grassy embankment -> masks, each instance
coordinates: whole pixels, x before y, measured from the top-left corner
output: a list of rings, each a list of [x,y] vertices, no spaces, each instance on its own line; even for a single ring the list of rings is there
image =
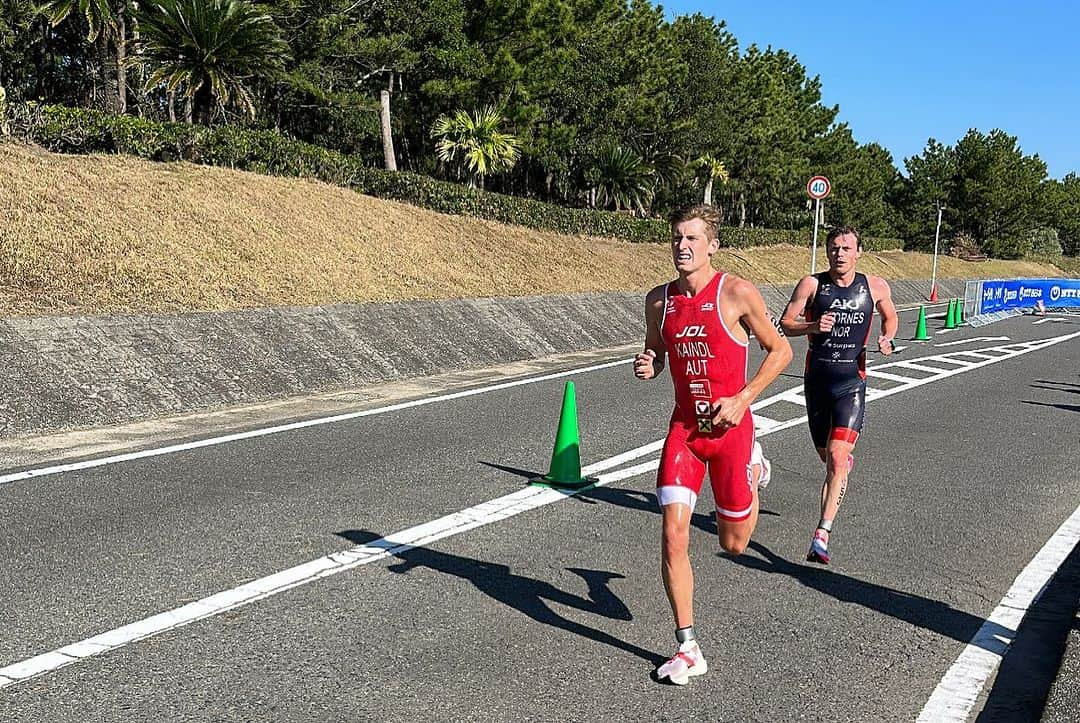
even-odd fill
[[[668,246],[542,232],[464,217],[448,216],[311,181],[270,177],[182,163],[158,164],[121,156],[63,156],[15,144],[0,144],[0,312],[1,316],[230,309],[351,302],[642,290],[671,277]],[[807,249],[783,245],[720,251],[716,264],[760,283],[789,283],[805,272]],[[1031,261],[972,263],[945,257],[939,261],[939,277],[1061,275],[1053,265]],[[859,268],[890,278],[930,278],[930,256],[900,252],[865,253]]]

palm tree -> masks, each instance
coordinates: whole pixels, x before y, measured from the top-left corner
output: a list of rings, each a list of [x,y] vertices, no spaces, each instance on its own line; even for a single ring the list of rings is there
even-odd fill
[[[86,20],[88,28],[87,40],[95,49],[103,90],[102,105],[107,109],[122,113],[126,112],[126,53],[127,41],[126,18],[127,0],[47,0],[39,8],[53,28],[73,14]],[[116,49],[115,65],[116,69],[115,88],[109,88],[113,80],[109,78],[109,46],[111,42]]]
[[[707,205],[712,205],[712,193],[715,180],[719,180],[721,184],[726,183],[730,179],[730,175],[723,162],[710,154],[706,154],[694,160],[690,166],[706,177],[706,182],[703,199],[703,203]]]
[[[589,175],[595,192],[594,203],[603,206],[613,204],[616,211],[636,209],[643,217],[655,190],[656,174],[655,169],[633,150],[617,145],[606,146],[602,152],[595,167]]]
[[[441,115],[433,125],[431,135],[438,140],[436,147],[438,159],[444,162],[457,162],[459,158],[470,173],[469,186],[483,188],[485,175],[510,170],[520,157],[520,142],[516,137],[498,130],[502,120],[502,110],[490,105],[470,114],[460,109],[452,115]]]
[[[163,83],[170,96],[181,91],[188,99],[188,120],[209,124],[219,106],[235,105],[252,117],[255,113],[254,99],[247,83],[254,77],[271,76],[281,70],[288,55],[288,47],[271,17],[246,0],[157,0],[148,4],[139,16],[142,56],[153,69],[146,82],[150,88]]]

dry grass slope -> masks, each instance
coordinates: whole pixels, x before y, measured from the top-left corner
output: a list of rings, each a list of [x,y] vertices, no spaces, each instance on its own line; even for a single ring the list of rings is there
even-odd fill
[[[526,295],[645,289],[670,277],[670,258],[665,244],[632,244],[615,239],[568,236],[432,212],[312,181],[269,177],[183,163],[158,164],[121,156],[63,156],[15,144],[0,144],[0,315],[205,310],[372,301]],[[716,264],[760,283],[794,281],[804,272],[807,250],[789,246],[720,251]],[[992,261],[976,265],[954,259],[941,259],[940,277],[979,275],[1035,276],[1060,273],[1045,263]],[[890,252],[864,255],[862,269],[891,278],[929,278],[930,258],[922,254]]]

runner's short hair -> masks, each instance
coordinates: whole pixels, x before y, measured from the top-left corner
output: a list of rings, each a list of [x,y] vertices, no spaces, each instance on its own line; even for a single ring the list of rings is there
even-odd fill
[[[857,229],[852,226],[840,226],[832,229],[828,234],[825,241],[826,246],[835,239],[843,235],[852,235],[856,237],[857,243],[857,249],[861,251],[863,245]]]
[[[670,226],[674,228],[678,224],[695,219],[699,219],[703,221],[706,227],[707,236],[710,240],[718,238],[718,230],[721,224],[722,217],[718,209],[713,206],[705,204],[698,204],[677,210],[669,218]]]

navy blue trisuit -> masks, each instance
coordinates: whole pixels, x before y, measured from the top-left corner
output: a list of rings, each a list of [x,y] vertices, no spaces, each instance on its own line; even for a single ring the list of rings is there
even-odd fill
[[[815,446],[824,449],[832,439],[856,443],[863,424],[866,384],[865,360],[867,343],[873,323],[874,303],[867,278],[864,274],[856,273],[851,284],[845,287],[836,285],[829,272],[815,274],[819,287],[804,311],[806,321],[816,321],[825,313],[832,312],[835,318],[833,328],[827,333],[810,333],[804,376],[804,388],[810,433]]]

